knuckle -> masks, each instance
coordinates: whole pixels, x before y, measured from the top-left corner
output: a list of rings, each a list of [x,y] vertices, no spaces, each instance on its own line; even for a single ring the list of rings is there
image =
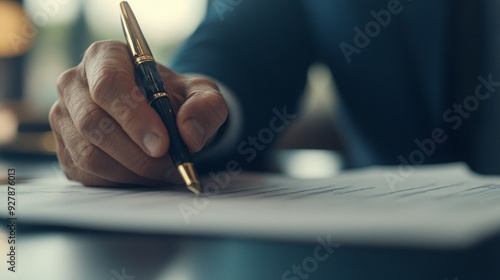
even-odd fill
[[[98,171],[99,165],[101,163],[102,159],[99,158],[99,150],[97,147],[90,143],[88,143],[82,148],[81,152],[77,155],[75,164],[83,170],[88,172],[91,173]]]
[[[73,161],[71,159],[67,154],[63,153],[58,153],[58,160],[60,164],[62,170],[65,176],[70,180],[74,180],[76,176],[75,173],[78,172],[74,165]]]
[[[228,110],[227,105],[224,99],[221,95],[217,93],[217,94],[214,93],[207,97],[206,100],[207,105],[212,112],[215,112],[215,116],[217,117],[217,121],[221,123],[225,121],[228,115]]]
[[[132,163],[133,161],[134,165],[133,171],[140,176],[145,177],[150,177],[150,173],[152,169],[152,160],[148,157],[143,155],[139,155],[134,157]]]
[[[210,79],[205,77],[195,77],[190,79],[192,80],[190,81],[192,85],[205,86],[208,88],[212,88],[214,91],[214,88],[217,92],[219,89],[216,83]]]
[[[69,86],[73,81],[77,75],[77,71],[76,68],[71,68],[64,72],[58,77],[57,82],[57,90],[60,96],[62,96],[66,93],[67,89]]]
[[[75,179],[79,176],[78,175],[79,170],[76,168],[71,168],[71,166],[72,165],[68,164],[69,160],[64,160],[66,161],[60,160],[61,166],[61,168],[65,176],[70,180],[77,180]]]
[[[119,123],[122,128],[127,132],[132,132],[138,129],[146,123],[148,122],[148,119],[144,117],[144,113],[139,110],[128,109],[128,114],[119,119]]]
[[[87,49],[85,52],[84,57],[92,57],[97,55],[102,51],[103,47],[106,44],[102,41],[96,41],[98,42],[93,42]]]
[[[75,180],[76,176],[74,175],[72,170],[68,169],[67,170],[64,166],[63,169],[63,171],[65,176],[66,176],[67,179],[71,180]]]
[[[86,173],[81,171],[77,171],[75,172],[71,172],[67,173],[65,172],[66,177],[70,180],[76,181],[86,186],[90,186],[105,185],[99,181],[97,177]]]
[[[52,106],[49,112],[49,122],[53,130],[56,128],[58,121],[62,116],[63,115],[62,111],[63,111],[60,101],[61,100],[57,100]]]
[[[61,140],[56,137],[57,153],[57,158],[62,171],[66,177],[70,180],[76,180],[78,172],[80,172],[78,168],[75,164],[67,148]]]
[[[100,72],[95,81],[92,85],[94,85],[90,89],[90,95],[93,101],[98,104],[102,104],[106,102],[107,98],[106,97],[108,89],[112,87],[111,84],[114,82],[113,79],[114,76],[108,68],[105,69],[107,70],[100,70]]]
[[[113,96],[112,92],[116,90],[120,87],[124,80],[130,79],[130,75],[123,70],[118,67],[110,65],[102,65],[98,70],[95,76],[95,80],[92,84],[92,88],[90,88],[90,94],[93,100],[98,104],[106,104],[112,100]]]
[[[115,41],[99,41],[92,44],[86,51],[83,64],[87,75],[90,94],[93,100],[99,104],[107,104],[118,92],[116,91],[122,91],[125,84],[135,85],[134,80],[134,72],[125,43]]]
[[[186,83],[186,96],[188,99],[194,97],[199,98],[203,98],[208,95],[213,94],[220,95],[220,90],[217,84],[213,81],[207,78],[203,77],[194,77],[189,79]]]
[[[91,44],[87,49],[84,55],[84,57],[94,57],[99,55],[103,53],[117,51],[121,51],[125,50],[125,45],[122,43],[118,41],[110,40],[106,40],[102,41],[97,41]]]
[[[77,129],[85,138],[90,139],[94,136],[94,130],[98,128],[99,122],[103,117],[103,114],[100,108],[95,106],[90,107],[92,108],[85,108],[76,116],[75,121],[75,125]]]
[[[97,186],[101,185],[96,181],[93,176],[86,174],[84,175],[80,175],[78,179],[75,179],[85,186],[90,187]]]

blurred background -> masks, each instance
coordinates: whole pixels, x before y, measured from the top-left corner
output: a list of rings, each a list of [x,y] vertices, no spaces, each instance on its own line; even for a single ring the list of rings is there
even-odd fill
[[[86,48],[94,41],[111,39],[124,41],[119,14],[119,1],[79,0],[0,0],[0,146],[3,154],[42,154],[50,155],[54,153],[54,143],[49,132],[48,113],[57,96],[56,83],[58,76],[63,72],[79,63]],[[206,0],[149,0],[145,1],[129,0],[158,61],[168,64],[178,46],[191,34],[203,18],[206,7]],[[150,7],[168,7],[168,9],[156,9]]]
[[[33,158],[54,157],[55,146],[48,122],[48,112],[57,98],[56,83],[58,76],[66,70],[77,65],[80,61],[85,50],[94,41],[111,39],[124,41],[119,14],[119,0],[106,1],[90,0],[0,0],[0,157],[24,157]],[[320,65],[315,65],[310,69],[309,84],[302,105],[301,118],[289,128],[277,145],[285,151],[278,156],[278,169],[299,177],[323,177],[335,174],[341,166],[338,155],[330,150],[339,150],[340,144],[334,134],[325,136],[324,131],[333,131],[333,108],[335,104],[334,84],[328,69]],[[168,65],[180,45],[196,28],[203,18],[207,8],[207,0],[129,0],[139,21],[157,61]],[[309,159],[322,163],[323,170],[308,164]],[[293,149],[294,153],[285,152]]]

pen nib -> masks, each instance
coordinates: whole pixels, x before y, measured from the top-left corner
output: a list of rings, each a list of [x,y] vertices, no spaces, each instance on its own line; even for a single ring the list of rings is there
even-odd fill
[[[187,185],[187,188],[191,191],[196,195],[198,196],[201,195],[201,185],[199,184],[193,184],[191,185]]]
[[[183,179],[186,184],[187,188],[197,195],[199,195],[202,193],[202,189],[201,184],[199,180],[193,165],[193,163],[187,162],[180,164],[177,168]]]

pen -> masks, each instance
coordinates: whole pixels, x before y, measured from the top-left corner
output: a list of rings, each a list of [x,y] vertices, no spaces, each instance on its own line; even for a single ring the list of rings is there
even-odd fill
[[[136,74],[142,83],[146,97],[150,105],[159,115],[166,127],[170,137],[170,147],[169,152],[173,162],[183,179],[188,189],[198,195],[201,193],[201,185],[199,180],[190,154],[185,144],[182,139],[176,124],[176,117],[171,105],[168,92],[163,83],[155,61],[134,14],[127,1],[120,2],[121,14],[121,21],[126,40],[134,62]]]

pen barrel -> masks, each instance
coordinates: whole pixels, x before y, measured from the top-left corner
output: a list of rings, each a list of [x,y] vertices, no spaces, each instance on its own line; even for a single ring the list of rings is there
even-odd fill
[[[176,122],[176,117],[169,100],[167,96],[155,99],[150,104],[159,115],[166,127],[168,131],[170,140],[170,145],[169,152],[173,162],[175,166],[179,166],[180,164],[188,162],[192,162],[190,154],[179,132]]]
[[[186,162],[192,162],[191,156],[179,132],[176,122],[176,116],[173,110],[170,100],[166,94],[167,92],[157,68],[155,61],[147,61],[136,66],[136,72],[150,105],[158,114],[167,128],[170,140],[170,144],[169,153],[175,166],[179,165]]]
[[[167,92],[165,87],[162,81],[162,79],[157,68],[156,62],[152,61],[143,62],[136,66],[136,74],[140,81],[140,85],[142,86],[147,98],[150,103],[154,95],[163,92]]]

